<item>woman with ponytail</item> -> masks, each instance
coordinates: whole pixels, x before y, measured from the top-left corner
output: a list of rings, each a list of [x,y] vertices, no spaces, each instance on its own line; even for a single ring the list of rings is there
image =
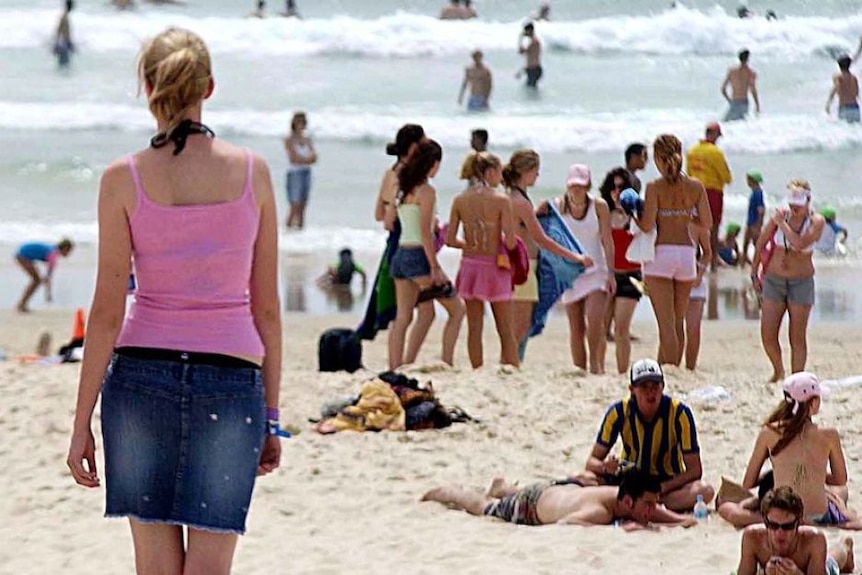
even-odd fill
[[[99,196],[99,243],[98,276],[89,322],[68,461],[75,482],[94,489],[100,485],[90,421],[100,392],[106,487],[106,517],[127,517],[131,526],[137,572],[229,574],[239,534],[243,534],[256,477],[273,471],[280,463],[278,412],[282,349],[277,274],[278,261],[276,207],[269,169],[261,157],[218,138],[202,121],[202,106],[214,89],[209,53],[202,39],[187,30],[170,28],[147,43],[139,56],[139,78],[158,128],[148,148],[114,161],[102,175]],[[138,285],[129,313],[125,315],[128,278],[133,257]]]
[[[511,203],[507,195],[496,190],[502,179],[502,166],[499,158],[488,152],[479,152],[472,158],[472,173],[476,183],[455,197],[452,204],[446,241],[447,245],[463,250],[456,285],[460,296],[465,300],[468,326],[468,353],[473,369],[483,365],[483,322],[485,301],[490,303],[501,345],[501,364],[518,366],[519,362],[512,322],[512,272],[500,262],[502,244],[511,251],[516,245]],[[464,229],[463,240],[456,237],[460,226]]]
[[[661,135],[654,142],[654,160],[661,177],[646,186],[643,214],[635,220],[643,232],[657,231],[654,260],[643,264],[643,273],[658,326],[659,344],[657,360],[660,364],[680,365],[684,349],[684,321],[688,308],[690,291],[697,276],[696,247],[689,232],[689,224],[710,228],[711,218],[707,196],[703,184],[682,174],[682,144],[674,135]]]
[[[771,462],[774,487],[791,486],[803,500],[807,523],[853,528],[858,528],[860,523],[847,508],[847,471],[845,458],[837,429],[820,426],[811,419],[820,413],[823,387],[816,375],[806,372],[798,372],[785,379],[782,384],[783,398],[764,422],[758,435],[741,485],[746,489],[751,489],[760,484],[762,467],[768,458]],[[753,502],[722,502],[717,498],[717,507],[721,515],[738,528],[763,521]]]
[[[454,292],[448,278],[438,262],[433,231],[436,203],[436,189],[427,181],[436,175],[442,159],[442,150],[438,143],[429,139],[423,139],[416,146],[398,173],[399,188],[394,202],[387,206],[386,222],[393,222],[397,217],[401,230],[398,246],[392,258],[390,273],[395,282],[396,302],[396,317],[389,331],[389,369],[395,370],[405,363],[404,342],[407,331],[413,319],[413,311],[422,294],[433,294],[450,315],[443,332],[442,360],[449,365],[454,364],[454,349],[464,314],[463,304]]]
[[[539,287],[536,273],[539,248],[585,266],[593,265],[589,257],[571,251],[556,243],[545,233],[536,216],[535,209],[527,190],[535,184],[539,173],[540,163],[539,155],[533,150],[523,149],[514,152],[509,161],[502,171],[502,179],[511,201],[516,233],[525,244],[529,256],[530,268],[527,283],[515,286],[512,301],[514,321],[513,325],[515,340],[519,347],[519,360],[523,361],[534,308],[539,296]]]

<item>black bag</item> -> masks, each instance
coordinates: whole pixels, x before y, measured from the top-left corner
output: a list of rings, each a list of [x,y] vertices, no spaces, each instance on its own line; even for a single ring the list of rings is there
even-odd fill
[[[352,373],[361,368],[362,350],[359,335],[353,330],[345,328],[334,328],[324,331],[319,340],[319,372],[335,372],[343,370]]]

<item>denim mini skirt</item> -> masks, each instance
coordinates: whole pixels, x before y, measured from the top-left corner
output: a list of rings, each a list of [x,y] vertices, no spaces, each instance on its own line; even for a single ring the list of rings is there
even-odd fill
[[[105,456],[106,517],[130,517],[142,522],[182,525],[213,532],[243,534],[266,430],[265,407],[261,371],[251,367],[219,367],[180,361],[147,359],[115,355],[106,375],[102,389],[101,417]]]

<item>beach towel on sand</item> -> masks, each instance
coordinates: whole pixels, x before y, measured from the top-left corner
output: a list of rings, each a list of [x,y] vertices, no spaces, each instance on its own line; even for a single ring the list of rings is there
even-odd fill
[[[373,340],[378,331],[385,330],[396,315],[396,302],[394,282],[389,273],[389,265],[398,245],[401,230],[399,221],[395,220],[395,225],[388,238],[369,297],[364,317],[356,331],[359,337],[364,340]]]
[[[584,266],[570,261],[562,257],[540,249],[538,260],[537,270],[539,289],[539,300],[534,308],[529,336],[532,337],[538,335],[543,331],[549,311],[561,296],[565,290],[569,289],[574,281],[584,270]],[[541,225],[545,232],[552,240],[575,253],[582,254],[583,250],[575,237],[566,225],[553,202],[548,202],[548,214],[538,218]]]
[[[317,431],[324,434],[347,430],[356,431],[404,431],[406,427],[406,415],[399,398],[389,384],[378,378],[365,382],[362,386],[359,399],[356,404],[345,407],[334,417],[320,422],[316,427]]]

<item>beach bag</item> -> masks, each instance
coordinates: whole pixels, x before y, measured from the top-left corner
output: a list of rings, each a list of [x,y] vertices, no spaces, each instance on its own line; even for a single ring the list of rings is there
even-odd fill
[[[645,232],[639,228],[633,220],[631,230],[633,238],[626,252],[625,258],[629,261],[635,263],[643,263],[653,261],[655,256],[655,243],[658,231],[654,228],[651,232]]]
[[[359,335],[353,330],[345,328],[334,328],[325,331],[320,337],[318,349],[319,371],[324,372],[335,372],[343,370],[352,373],[356,371],[361,367],[362,349]]]
[[[514,249],[508,250],[508,256],[510,264],[510,268],[512,275],[512,282],[513,286],[521,285],[527,282],[530,272],[529,259],[526,247],[522,239],[518,236]]]

